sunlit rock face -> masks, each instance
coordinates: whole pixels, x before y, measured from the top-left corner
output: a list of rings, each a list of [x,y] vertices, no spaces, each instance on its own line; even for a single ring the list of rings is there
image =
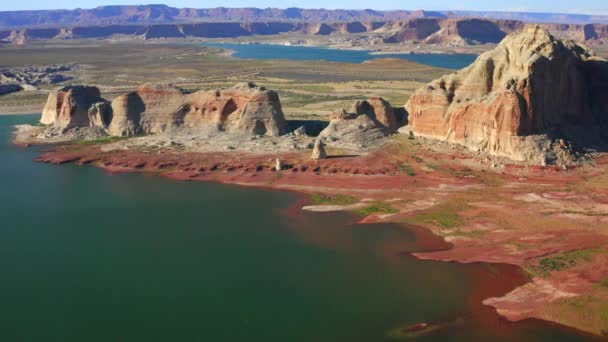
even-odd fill
[[[227,89],[188,93],[182,89],[168,84],[144,84],[133,92],[118,96],[110,103],[101,98],[99,88],[79,86],[59,88],[50,93],[41,118],[41,123],[61,128],[69,128],[93,126],[104,128],[112,136],[128,136],[164,132],[168,130],[182,128],[213,127],[225,131],[234,131],[254,135],[262,135],[277,136],[286,133],[287,127],[278,94],[274,91],[248,83],[243,83]]]
[[[570,41],[560,41],[539,26],[529,25],[520,32],[507,37],[493,50],[482,54],[472,65],[453,74],[446,75],[416,91],[405,106],[408,112],[410,129],[417,135],[448,141],[516,160],[543,162],[545,157],[538,135],[561,135],[582,141],[599,141],[608,112],[608,62],[595,56],[585,47]]]

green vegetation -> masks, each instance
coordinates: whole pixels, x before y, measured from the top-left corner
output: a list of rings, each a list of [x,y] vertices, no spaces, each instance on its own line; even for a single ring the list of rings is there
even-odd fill
[[[578,262],[590,262],[595,254],[599,253],[602,249],[597,248],[595,249],[590,249],[578,250],[542,258],[539,260],[538,265],[532,267],[533,272],[542,276],[546,276],[552,272],[567,269],[576,266]]]
[[[484,235],[486,233],[482,230],[477,230],[467,231],[457,230],[455,231],[450,233],[445,236],[450,236],[457,237],[455,236],[464,237],[472,237],[470,238],[480,237]]]
[[[358,96],[336,96],[321,94],[307,94],[297,93],[289,91],[279,89],[279,94],[281,98],[281,102],[283,106],[288,107],[301,107],[310,104],[316,104],[324,102],[333,101],[349,101],[347,102],[358,100],[362,97]]]
[[[302,84],[304,85],[292,86],[285,86],[282,88],[287,88],[295,90],[300,90],[307,91],[315,93],[331,93],[335,91],[333,87],[325,85],[307,84]]]
[[[114,142],[127,139],[130,137],[106,136],[108,137],[104,137],[92,140],[86,140],[78,141],[77,144],[84,145],[90,145],[105,144]]]
[[[316,194],[312,194],[311,198],[315,204],[322,205],[347,205],[356,203],[358,201],[353,197],[351,196],[338,194],[334,195]]]
[[[465,220],[458,213],[468,208],[468,205],[463,200],[456,199],[451,202],[434,207],[431,211],[425,212],[406,219],[406,222],[412,224],[431,225],[436,226],[442,229],[452,229],[461,227],[465,224]]]
[[[377,202],[370,205],[360,209],[356,210],[357,213],[363,216],[369,216],[369,215],[377,213],[382,214],[391,214],[398,213],[398,210],[385,203],[379,202]]]
[[[409,176],[416,176],[416,173],[412,167],[408,162],[403,162],[403,163],[399,165],[399,167],[400,171],[404,172]]]
[[[464,225],[464,221],[457,213],[453,212],[448,212],[444,213],[438,212],[427,213],[421,214],[415,217],[415,220],[421,222],[436,225],[444,229],[449,229],[459,227]]]

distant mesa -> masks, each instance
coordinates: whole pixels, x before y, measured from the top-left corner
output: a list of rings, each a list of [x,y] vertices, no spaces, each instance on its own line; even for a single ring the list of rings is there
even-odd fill
[[[0,42],[10,42],[14,44],[26,44],[31,41],[53,39],[109,38],[115,36],[149,39],[200,37],[205,38],[229,38],[256,35],[271,35],[285,33],[295,33],[317,35],[371,33],[377,33],[382,36],[376,38],[387,43],[416,42],[423,44],[466,45],[498,43],[507,35],[522,29],[529,22],[539,23],[560,39],[572,39],[592,44],[608,44],[608,16],[560,15],[532,13],[491,12],[397,11],[350,10],[251,8],[208,8],[204,9],[174,8],[163,5],[144,5],[140,6],[107,6],[90,9],[69,10],[0,12]]]
[[[416,135],[461,144],[473,149],[519,161],[526,161],[540,164],[573,162],[570,143],[598,146],[605,140],[608,116],[608,62],[594,55],[585,47],[571,41],[558,40],[545,29],[537,25],[529,25],[521,31],[506,38],[493,50],[482,54],[472,65],[453,74],[444,76],[416,91],[405,106],[409,114],[409,127]]]
[[[175,24],[186,24],[200,22],[287,22],[310,23],[399,21],[424,18],[444,19],[451,18],[473,18],[515,20],[525,22],[571,24],[586,24],[593,23],[608,24],[608,16],[595,15],[509,12],[400,10],[380,11],[370,9],[360,10],[328,9],[278,8],[176,8],[163,5],[128,5],[126,6],[103,6],[91,9],[20,11],[0,11],[0,29],[47,28],[85,26]]]
[[[179,128],[211,127],[227,131],[232,131],[254,135],[278,136],[286,133],[286,123],[277,93],[250,83],[243,83],[224,90],[201,91],[190,93],[180,88],[166,84],[144,84],[133,92],[118,96],[111,103],[102,98],[98,87],[84,86],[74,86],[58,88],[50,93],[42,114],[41,123],[50,126],[55,130],[64,131],[75,128],[94,127],[114,136],[131,136],[141,134],[158,133]]]

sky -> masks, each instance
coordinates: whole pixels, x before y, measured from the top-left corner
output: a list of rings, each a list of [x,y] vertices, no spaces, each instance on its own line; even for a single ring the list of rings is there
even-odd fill
[[[412,10],[420,9],[431,10],[451,10],[512,11],[593,14],[608,15],[608,1],[604,0],[466,0],[377,0],[373,1],[363,0],[248,0],[152,0],[152,3],[162,3],[175,7],[191,7],[196,8],[219,7],[275,7],[282,8],[291,7],[314,8],[326,8],[333,9],[337,8],[360,9],[369,8],[381,10],[401,9]],[[22,0],[18,1],[0,0],[0,11],[43,9],[72,9],[76,7],[85,8],[91,8],[103,5],[129,5],[150,3],[151,0],[55,0]]]

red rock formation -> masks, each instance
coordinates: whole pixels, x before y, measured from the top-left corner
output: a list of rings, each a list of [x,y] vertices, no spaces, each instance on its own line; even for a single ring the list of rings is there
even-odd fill
[[[383,127],[389,131],[394,131],[398,128],[395,114],[391,104],[379,97],[375,97],[362,101],[358,101],[354,104],[353,111],[356,116],[362,115],[366,115],[380,123]]]
[[[608,90],[608,62],[592,55],[585,47],[569,42],[559,41],[542,28],[533,25],[527,27],[521,32],[508,37],[495,49],[480,56],[474,64],[454,74],[447,75],[418,90],[406,104],[411,129],[418,135],[449,141],[517,160],[544,163],[548,157],[541,143],[546,140],[531,137],[557,132],[573,138],[599,138],[600,128],[608,119],[608,99],[604,95]]]
[[[436,19],[415,19],[413,20],[403,21],[387,24],[387,27],[383,30],[397,32],[385,40],[388,42],[394,42],[417,41],[423,40],[440,30],[440,20]]]
[[[53,125],[60,128],[85,127],[90,125],[89,110],[93,104],[103,101],[98,88],[90,86],[68,86],[53,90],[49,95],[47,102],[43,110],[40,122],[46,125]]]
[[[99,88],[79,86],[58,88],[50,93],[41,118],[41,123],[64,129],[68,128],[94,126],[106,128],[109,134],[117,136],[129,136],[139,134],[157,133],[183,127],[195,128],[200,127],[215,127],[222,130],[243,132],[250,134],[277,136],[286,133],[286,123],[277,92],[244,83],[225,90],[203,91],[188,93],[181,89],[170,85],[152,84],[142,85],[134,92],[119,96],[110,105],[100,97]]]
[[[246,132],[251,134],[277,136],[286,133],[286,123],[281,107],[279,98],[276,92],[262,88],[250,83],[241,83],[229,89],[194,93],[187,96],[183,109],[183,122],[185,126],[195,127],[201,123],[208,122],[216,124],[220,128],[226,130],[236,130]]]

